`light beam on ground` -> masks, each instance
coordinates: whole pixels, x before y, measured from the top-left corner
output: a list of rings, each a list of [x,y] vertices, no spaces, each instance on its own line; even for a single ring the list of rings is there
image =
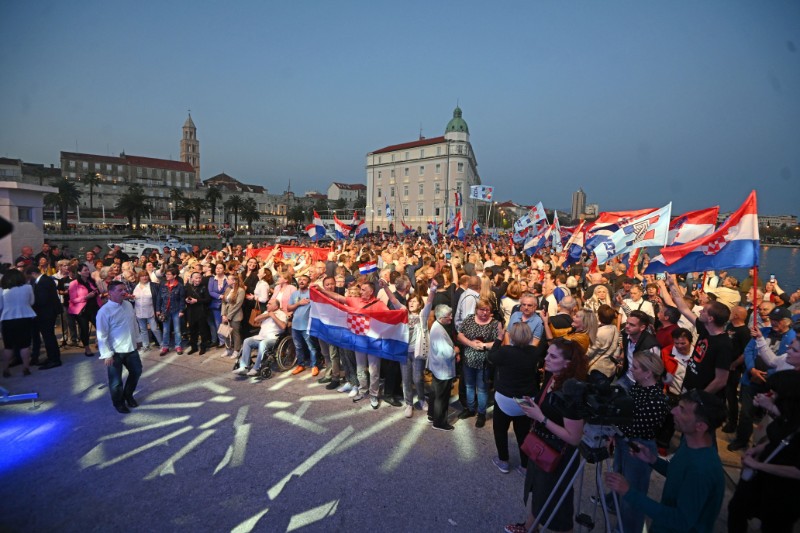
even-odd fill
[[[403,413],[402,410],[391,415],[372,425],[367,429],[360,432],[342,446],[337,449],[333,454],[338,454],[354,446],[394,424],[399,420],[403,418]]]
[[[182,385],[161,390],[154,392],[148,396],[147,401],[156,401],[189,391],[201,388],[204,388],[215,394],[224,394],[230,391],[230,388],[222,385],[211,380],[203,380],[189,383]]]
[[[163,463],[146,476],[144,479],[149,480],[169,474],[175,474],[175,470],[174,466],[176,462],[182,458],[193,449],[198,446],[217,430],[206,430],[196,437]]]
[[[392,453],[384,462],[381,467],[382,472],[389,473],[396,469],[411,450],[424,431],[428,428],[428,424],[418,420],[412,426],[411,430],[406,433],[405,435],[395,447]]]
[[[107,435],[100,437],[100,441],[108,440],[158,428],[176,424],[179,424],[189,420],[190,416],[186,415],[168,420],[147,425]]]
[[[118,463],[133,456],[143,452],[151,448],[168,443],[170,439],[174,438],[194,428],[191,426],[187,426],[174,432],[124,454],[98,465],[98,469],[103,469]]]
[[[199,426],[200,429],[207,429],[226,419],[231,415],[228,414],[221,414]]]
[[[332,501],[292,516],[286,531],[288,533],[295,530],[312,524],[334,514],[337,509],[339,500],[332,500]]]

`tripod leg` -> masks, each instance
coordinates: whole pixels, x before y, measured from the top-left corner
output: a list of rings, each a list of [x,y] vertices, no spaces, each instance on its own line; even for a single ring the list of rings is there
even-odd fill
[[[566,479],[569,470],[579,455],[579,451],[577,447],[569,462],[553,488],[547,499],[542,507],[542,510],[535,519],[532,525],[529,529],[529,533],[533,532],[540,521],[542,512],[548,508],[548,506],[562,484]],[[546,529],[565,498],[568,487],[573,484],[578,475],[581,475],[586,462],[586,460],[582,458],[575,474],[569,481],[569,484],[565,486],[565,490],[559,499],[543,528]],[[534,464],[528,467],[535,467]]]

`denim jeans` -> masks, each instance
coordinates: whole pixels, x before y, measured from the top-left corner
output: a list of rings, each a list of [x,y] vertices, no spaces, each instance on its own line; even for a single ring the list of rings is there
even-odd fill
[[[277,340],[277,336],[271,339],[260,340],[255,337],[250,337],[244,340],[239,361],[239,368],[246,368],[250,362],[252,349],[258,346],[258,352],[256,360],[252,369],[259,370],[265,353],[275,345]]]
[[[425,392],[423,376],[423,372],[425,367],[426,359],[422,358],[415,358],[413,351],[409,351],[407,360],[401,364],[402,383],[404,399],[406,405],[413,405],[413,401],[414,387],[416,390],[421,405],[425,400]]]
[[[164,317],[163,326],[162,342],[161,344],[162,348],[170,348],[170,337],[171,329],[174,334],[174,347],[176,348],[181,346],[181,323],[184,317],[180,317],[178,312],[168,314]]]
[[[148,318],[137,318],[140,334],[140,341],[143,347],[149,346],[148,324],[150,326],[150,330],[156,339],[158,345],[162,345],[162,336],[157,323],[155,316],[151,316]]]
[[[134,351],[129,353],[123,354],[115,353],[113,356],[113,364],[106,367],[112,401],[115,406],[122,405],[126,398],[131,398],[135,390],[142,372],[142,364],[138,351]],[[123,367],[128,370],[128,377],[123,386],[122,379],[122,375]]]
[[[227,343],[226,342],[225,338],[219,335],[217,331],[221,323],[221,308],[213,309],[209,309],[207,320],[211,335],[211,340],[213,345],[215,341],[221,346]],[[238,323],[236,323],[238,327],[242,326]]]
[[[357,375],[361,392],[368,391],[370,396],[376,398],[379,396],[380,382],[380,373],[381,361],[378,356],[355,351],[357,370]],[[369,370],[369,376],[367,376],[367,367]]]
[[[628,440],[622,437],[617,437],[614,458],[614,471],[622,474],[628,482],[631,487],[647,495],[652,469],[650,465],[631,455]],[[619,502],[622,519],[623,531],[628,532],[641,532],[645,521],[645,514],[641,509],[630,505],[623,498],[619,498]],[[630,439],[641,447],[649,449],[653,456],[657,455],[657,448],[654,440]]]
[[[753,385],[748,385],[742,384],[740,389],[741,407],[739,414],[739,418],[736,431],[736,441],[744,443],[748,443],[753,433],[753,426],[757,407],[754,405],[753,401],[758,391]]]
[[[337,350],[346,381],[355,387],[359,385],[357,373],[357,364],[355,354],[355,352],[351,350],[337,347]]]
[[[308,332],[292,328],[292,338],[294,343],[297,356],[297,364],[305,367],[317,365],[317,352],[316,348],[310,339],[310,336]]]
[[[471,411],[476,411],[476,401],[475,403],[476,388],[477,386],[477,413],[486,415],[488,393],[485,382],[484,373],[484,368],[476,369],[463,364],[463,372],[466,389],[467,399],[467,408]]]

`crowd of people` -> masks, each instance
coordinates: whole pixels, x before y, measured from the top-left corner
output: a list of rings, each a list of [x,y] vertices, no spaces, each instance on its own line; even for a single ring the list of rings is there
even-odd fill
[[[8,378],[15,363],[29,377],[33,364],[48,370],[62,365],[57,329],[62,333],[61,345],[82,346],[87,357],[99,355],[107,367],[113,406],[123,414],[138,406],[134,393],[142,368],[140,353],[227,357],[235,361],[233,374],[258,380],[279,337],[291,336],[297,359],[291,375],[309,372],[327,389],[379,409],[382,403],[403,409],[407,419],[420,410],[435,430],[448,431],[474,417],[478,430],[491,421],[496,449],[492,462],[503,474],[515,470],[524,476],[522,500],[532,502],[525,521],[504,526],[509,533],[521,532],[549,518],[551,531],[571,531],[574,517],[572,486],[555,487],[558,479],[578,466],[568,461],[583,437],[585,420],[553,399],[569,380],[598,380],[621,386],[634,401],[634,415],[613,440],[614,471],[606,476],[608,502],[618,499],[624,531],[641,531],[648,516],[651,530],[711,531],[723,505],[724,481],[716,440],[717,429],[730,435],[729,451],[745,450],[741,462],[753,475],[741,481],[727,513],[730,531],[745,531],[750,519],[759,517],[764,531],[788,531],[800,517],[800,510],[784,502],[800,485],[800,445],[793,439],[800,427],[800,341],[797,337],[800,290],[786,294],[776,280],[737,279],[723,271],[654,276],[642,275],[649,258],[631,266],[614,259],[599,267],[589,262],[567,265],[564,256],[542,253],[529,257],[516,251],[511,243],[484,237],[433,244],[421,238],[379,235],[320,248],[311,245],[289,255],[277,244],[268,251],[226,242],[218,248],[129,257],[117,248],[105,252],[99,245],[79,257],[65,257],[46,243],[36,256],[28,246],[2,277],[3,376]],[[408,353],[401,361],[358,351],[313,335],[310,328],[313,291],[351,310],[405,310],[408,316]],[[562,459],[544,469],[521,450],[531,434],[560,454]],[[647,496],[652,469],[667,477],[659,501]],[[509,452],[508,431],[512,426],[517,444],[514,454]]]

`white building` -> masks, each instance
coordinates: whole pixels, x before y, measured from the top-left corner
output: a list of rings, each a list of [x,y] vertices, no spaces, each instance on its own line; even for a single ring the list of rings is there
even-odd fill
[[[366,219],[371,231],[385,230],[393,223],[395,231],[402,229],[399,221],[403,221],[410,226],[424,229],[428,220],[445,221],[454,209],[454,192],[460,192],[464,200],[460,210],[466,228],[477,215],[479,207],[484,205],[481,215],[490,203],[468,199],[471,185],[481,185],[475,154],[469,140],[468,126],[462,117],[461,109],[457,107],[446,127],[444,136],[387,146],[369,153],[366,157],[367,189]],[[388,220],[386,214],[387,204],[392,212],[392,221]]]
[[[329,187],[327,191],[327,199],[331,201],[336,201],[342,199],[351,204],[360,198],[365,197],[367,188],[364,184],[346,184],[337,182],[333,182]]]

